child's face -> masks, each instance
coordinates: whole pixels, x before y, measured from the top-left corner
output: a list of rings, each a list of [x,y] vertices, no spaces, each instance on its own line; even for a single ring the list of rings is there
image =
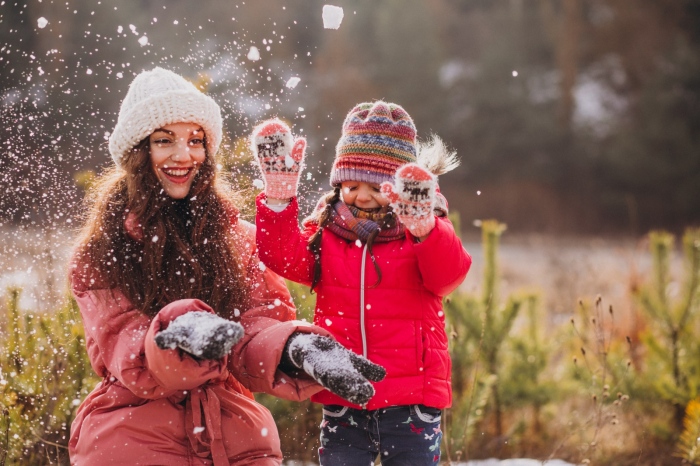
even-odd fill
[[[361,210],[371,212],[380,210],[383,207],[388,205],[389,201],[384,197],[380,191],[380,185],[373,183],[369,183],[358,181],[346,181],[341,183],[341,193],[343,202],[348,205],[352,205]]]
[[[204,132],[200,125],[189,123],[174,123],[155,130],[149,137],[151,165],[165,192],[173,199],[184,199],[190,191],[195,176],[206,157],[206,153],[204,141]]]

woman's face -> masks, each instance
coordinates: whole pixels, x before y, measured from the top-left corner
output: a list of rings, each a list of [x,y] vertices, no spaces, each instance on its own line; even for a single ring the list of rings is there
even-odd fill
[[[191,123],[173,123],[157,129],[149,136],[150,157],[151,165],[165,192],[173,199],[183,199],[189,194],[195,176],[206,157],[204,138],[204,131],[200,125]]]
[[[380,185],[373,183],[369,183],[358,181],[346,181],[341,183],[341,191],[343,202],[348,205],[352,205],[363,211],[372,212],[377,211],[389,204],[389,200],[384,197],[380,191]]]

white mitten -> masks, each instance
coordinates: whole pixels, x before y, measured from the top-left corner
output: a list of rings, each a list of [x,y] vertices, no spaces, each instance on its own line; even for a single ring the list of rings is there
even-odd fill
[[[304,138],[294,138],[289,127],[282,121],[278,119],[271,119],[263,122],[254,128],[250,139],[253,152],[257,155],[259,165],[265,184],[265,192],[267,197],[273,199],[289,199],[297,195],[299,177],[302,169],[306,143]]]
[[[381,186],[381,191],[388,199],[392,208],[401,222],[410,232],[414,237],[423,237],[429,234],[435,226],[435,218],[433,210],[436,203],[436,179],[430,172],[416,164],[406,164],[398,169],[395,176],[395,183],[384,182]]]

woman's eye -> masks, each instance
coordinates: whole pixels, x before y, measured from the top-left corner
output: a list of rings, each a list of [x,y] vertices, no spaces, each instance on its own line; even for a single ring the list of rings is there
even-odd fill
[[[201,146],[204,144],[204,140],[202,139],[193,139],[189,141],[189,144],[192,146]]]
[[[168,139],[160,138],[155,140],[152,142],[159,145],[163,145],[166,144],[170,142]]]

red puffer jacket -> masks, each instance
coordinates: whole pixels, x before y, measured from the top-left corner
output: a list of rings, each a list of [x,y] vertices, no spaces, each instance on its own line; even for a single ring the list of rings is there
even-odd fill
[[[437,218],[435,227],[424,241],[418,244],[408,231],[403,239],[373,245],[373,253],[383,275],[378,287],[372,287],[378,278],[365,246],[344,240],[326,229],[322,235],[321,250],[321,278],[316,288],[317,296],[314,324],[331,332],[342,345],[386,368],[387,377],[374,385],[376,394],[364,408],[369,410],[398,405],[421,404],[442,409],[451,405],[451,363],[448,350],[442,299],[463,281],[471,265],[471,258],[463,247],[450,222],[445,218]],[[317,230],[315,225],[301,232],[298,223],[298,204],[295,198],[283,212],[276,213],[265,205],[265,195],[257,197],[256,240],[261,260],[275,272],[293,281],[310,285],[313,277],[314,259],[307,247],[309,237]],[[326,391],[322,391],[312,397],[313,401],[325,404],[354,405]]]
[[[291,377],[278,369],[284,345],[291,334],[298,331],[329,335],[326,331],[295,319],[295,310],[283,279],[262,266],[256,253],[253,226],[239,221],[234,225],[239,256],[250,291],[249,301],[240,318],[246,334],[228,355],[219,360],[197,360],[179,350],[161,350],[155,344],[153,336],[180,315],[194,311],[214,312],[207,304],[195,299],[177,300],[162,308],[153,319],[137,308],[118,290],[96,289],[84,276],[89,275],[76,264],[71,277],[72,290],[80,309],[85,329],[87,351],[93,368],[103,379],[82,403],[72,424],[69,449],[71,465],[243,465],[270,466],[282,464],[282,456],[277,429],[269,410],[254,401],[252,392],[264,392],[292,400],[303,400],[323,388],[308,377]],[[137,236],[127,218],[126,227],[132,236]]]

